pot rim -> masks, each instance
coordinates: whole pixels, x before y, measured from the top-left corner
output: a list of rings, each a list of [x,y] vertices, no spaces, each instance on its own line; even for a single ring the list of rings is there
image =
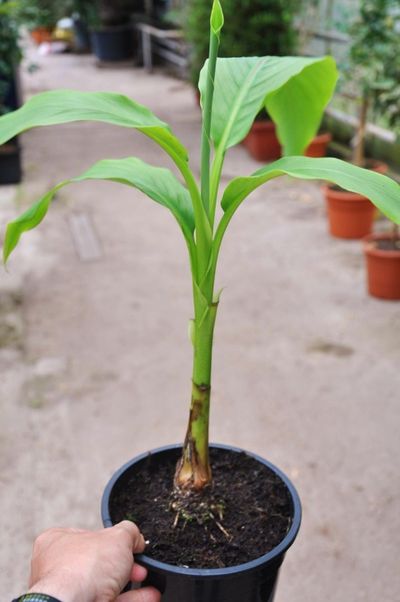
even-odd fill
[[[301,521],[301,504],[299,496],[294,486],[286,475],[274,465],[260,456],[237,447],[224,444],[211,443],[209,447],[232,451],[236,453],[245,453],[271,469],[284,482],[291,496],[293,507],[292,523],[286,535],[278,545],[267,553],[251,561],[238,565],[222,568],[213,569],[203,568],[198,569],[181,567],[155,560],[144,554],[135,555],[136,560],[148,568],[189,577],[215,578],[253,571],[266,564],[274,561],[284,554],[294,541],[299,530]],[[101,500],[101,514],[104,526],[109,528],[113,524],[110,517],[108,503],[113,487],[119,479],[130,467],[151,455],[182,448],[182,444],[173,444],[171,445],[163,446],[141,454],[126,463],[115,472],[107,484]]]
[[[261,130],[266,131],[271,131],[275,132],[276,128],[275,124],[272,120],[267,118],[262,118],[264,119],[255,120],[252,125],[250,130],[249,133],[251,133],[251,131],[257,131]]]
[[[94,34],[113,33],[117,33],[132,30],[132,26],[130,22],[122,23],[118,25],[100,25],[96,27],[89,28],[90,33]]]
[[[332,134],[328,131],[322,131],[318,133],[314,136],[314,137],[310,142],[310,144],[315,143],[330,142],[332,139]]]
[[[339,190],[336,189],[336,184],[332,183],[328,183],[322,185],[322,190],[326,198],[330,200],[334,200],[348,202],[346,201],[352,202],[367,201],[370,203],[369,199],[361,194],[343,189]]]
[[[390,232],[382,232],[378,233],[372,233],[368,235],[363,238],[364,251],[367,255],[371,255],[388,259],[400,259],[400,249],[396,250],[392,249],[388,250],[382,249],[377,248],[374,243],[380,240],[390,240],[391,236]]]

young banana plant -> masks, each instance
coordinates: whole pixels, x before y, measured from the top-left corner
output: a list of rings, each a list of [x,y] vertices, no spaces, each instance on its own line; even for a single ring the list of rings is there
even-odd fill
[[[93,93],[65,90],[45,92],[32,98],[21,109],[0,118],[0,144],[31,128],[85,120],[103,122],[137,130],[157,143],[170,157],[180,175],[179,180],[170,170],[150,165],[135,157],[100,161],[75,178],[59,183],[7,227],[3,249],[5,262],[18,243],[21,234],[37,226],[44,218],[57,190],[67,185],[91,179],[108,180],[139,189],[150,198],[170,210],[178,223],[187,245],[193,285],[194,316],[190,330],[194,353],[189,421],[181,459],[178,464],[175,476],[175,485],[179,490],[198,491],[211,483],[208,442],[213,334],[219,299],[214,289],[219,251],[229,223],[240,204],[253,190],[272,179],[284,175],[305,179],[322,179],[366,196],[387,216],[396,223],[400,223],[400,185],[383,175],[368,171],[333,158],[307,159],[301,155],[317,131],[323,112],[333,93],[337,78],[336,65],[331,57],[315,58],[285,57],[217,58],[224,13],[218,0],[214,0],[210,20],[210,55],[200,75],[199,87],[202,107],[201,180],[199,185],[190,167],[187,151],[165,122],[161,121],[147,108],[124,96],[110,93]],[[285,156],[250,175],[233,178],[220,196],[220,181],[226,152],[246,136],[257,114],[264,106],[274,121]],[[221,198],[222,217],[216,222],[216,206]]]

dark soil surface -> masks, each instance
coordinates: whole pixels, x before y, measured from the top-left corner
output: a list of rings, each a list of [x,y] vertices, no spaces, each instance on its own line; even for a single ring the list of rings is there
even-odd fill
[[[150,456],[132,471],[120,486],[115,488],[110,502],[112,519],[114,523],[127,518],[137,523],[148,543],[145,554],[153,558],[174,565],[199,568],[219,568],[241,564],[259,557],[274,548],[285,536],[291,526],[292,505],[290,495],[282,480],[269,469],[244,453],[236,453],[212,448],[211,455],[214,483],[198,502],[199,511],[195,517],[186,511],[178,512],[171,492],[176,462],[179,456],[179,451],[161,460]]]
[[[399,251],[400,253],[400,239],[383,239],[381,240],[377,240],[375,243],[376,247],[381,250],[390,251]]]

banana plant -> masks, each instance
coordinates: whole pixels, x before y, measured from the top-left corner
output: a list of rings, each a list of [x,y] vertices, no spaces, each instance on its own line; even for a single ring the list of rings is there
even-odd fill
[[[213,0],[210,21],[210,52],[199,78],[202,112],[201,158],[200,183],[195,179],[185,147],[174,135],[168,125],[159,119],[147,108],[122,95],[62,90],[45,92],[33,97],[21,109],[0,118],[0,144],[30,128],[85,120],[103,122],[137,130],[157,143],[171,157],[177,176],[167,169],[150,165],[134,157],[100,161],[75,178],[63,181],[49,191],[18,218],[7,226],[3,248],[4,262],[8,259],[23,233],[35,227],[43,220],[57,191],[64,186],[91,179],[108,180],[138,189],[151,199],[169,209],[177,221],[186,242],[192,275],[194,316],[190,323],[190,336],[193,347],[192,387],[189,420],[181,458],[175,472],[175,488],[181,491],[201,491],[212,482],[208,445],[213,335],[220,295],[214,288],[219,252],[230,221],[241,203],[254,190],[268,181],[283,175],[304,179],[326,180],[367,197],[394,222],[400,223],[400,186],[390,178],[332,158],[306,158],[301,155],[317,131],[323,112],[333,93],[338,74],[332,57],[313,58],[283,57],[217,58],[224,17],[219,0]],[[263,107],[275,122],[285,156],[251,174],[233,178],[223,192],[219,189],[226,152],[246,136],[256,116]],[[222,214],[217,220],[217,202],[221,202]]]

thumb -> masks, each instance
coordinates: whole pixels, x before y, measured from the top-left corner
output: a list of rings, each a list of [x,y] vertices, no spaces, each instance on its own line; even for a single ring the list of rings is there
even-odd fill
[[[121,595],[116,598],[115,602],[161,602],[161,595],[159,591],[152,587],[145,587],[136,590],[127,592]]]

